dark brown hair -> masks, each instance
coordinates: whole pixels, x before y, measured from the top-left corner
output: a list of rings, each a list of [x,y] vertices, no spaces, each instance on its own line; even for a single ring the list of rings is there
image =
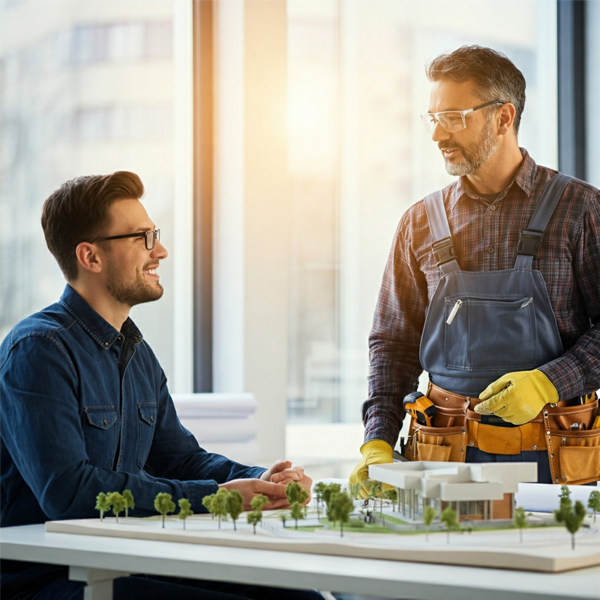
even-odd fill
[[[118,171],[109,175],[100,175],[82,176],[68,181],[48,197],[43,206],[41,222],[48,248],[55,258],[68,281],[76,281],[78,274],[78,262],[75,251],[78,245],[85,241],[89,242],[103,234],[110,225],[109,209],[114,201],[126,199],[140,199],[144,192],[144,187],[140,179],[136,174],[125,171]]]
[[[454,51],[436,57],[426,68],[427,76],[431,82],[447,78],[459,83],[471,80],[476,84],[476,92],[483,101],[501,100],[512,103],[515,107],[516,111],[514,123],[515,133],[518,132],[526,97],[525,92],[526,84],[523,74],[504,54],[488,48],[476,45],[461,47]]]

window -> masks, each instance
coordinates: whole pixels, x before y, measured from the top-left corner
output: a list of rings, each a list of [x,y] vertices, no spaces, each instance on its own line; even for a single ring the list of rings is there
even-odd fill
[[[456,0],[451,7],[443,0],[416,2],[408,0],[336,1],[288,0],[288,67],[289,157],[293,215],[288,393],[288,437],[294,440],[293,425],[355,422],[353,446],[361,445],[360,405],[367,398],[368,338],[384,267],[397,224],[407,208],[425,195],[448,184],[454,179],[445,173],[441,157],[423,127],[418,116],[428,107],[429,83],[425,75],[425,64],[437,55],[465,44],[487,45],[507,54],[523,72],[527,82],[527,100],[519,140],[539,164],[557,167],[556,88],[556,5],[542,0],[509,1]],[[333,453],[347,445],[346,432],[336,438],[331,429],[314,436],[315,456],[325,452],[320,440],[327,439]]]
[[[175,81],[176,62],[172,49],[175,6],[171,0],[159,0],[149,3],[107,1],[98,11],[98,3],[73,0],[57,3],[26,0],[3,4],[0,22],[0,139],[3,159],[0,165],[0,256],[2,275],[0,283],[0,340],[19,320],[59,299],[65,280],[46,247],[40,225],[41,207],[46,197],[62,183],[78,175],[128,170],[138,173],[146,186],[145,207],[162,232],[163,241],[171,252],[175,244],[174,225],[175,202],[173,192],[178,148],[175,143],[174,120],[176,102]],[[172,391],[190,391],[172,376],[175,370],[174,349],[177,345],[173,318],[182,296],[175,293],[173,252],[160,266],[165,293],[160,302],[134,308],[132,316],[156,352],[170,380]],[[33,17],[37,26],[29,27]]]

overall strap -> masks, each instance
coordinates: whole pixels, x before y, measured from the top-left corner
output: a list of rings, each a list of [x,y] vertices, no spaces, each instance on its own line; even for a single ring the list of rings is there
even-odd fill
[[[447,216],[444,205],[443,195],[442,191],[438,191],[425,197],[424,201],[428,220],[433,239],[432,250],[438,266],[444,274],[461,270],[456,258],[455,251],[453,245]]]
[[[531,269],[533,258],[537,256],[539,252],[543,238],[544,232],[567,184],[571,181],[572,177],[559,173],[547,182],[530,221],[527,228],[522,231],[518,246],[515,268],[522,268]]]

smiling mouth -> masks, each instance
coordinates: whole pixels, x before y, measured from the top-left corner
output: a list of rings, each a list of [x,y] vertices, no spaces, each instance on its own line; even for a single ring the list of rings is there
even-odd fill
[[[151,268],[145,269],[143,273],[153,278],[159,279],[160,278],[157,272],[158,266],[158,265]]]
[[[460,149],[458,148],[440,148],[441,151],[445,159],[448,159],[456,157],[460,151]]]

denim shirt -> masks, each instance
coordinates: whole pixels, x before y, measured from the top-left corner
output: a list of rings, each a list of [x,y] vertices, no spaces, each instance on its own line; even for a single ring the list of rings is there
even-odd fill
[[[31,524],[60,519],[88,518],[100,515],[95,509],[96,497],[100,492],[131,490],[135,501],[134,517],[155,515],[154,498],[160,491],[171,494],[175,502],[181,498],[189,498],[193,512],[205,512],[202,502],[203,497],[216,491],[219,483],[239,478],[259,477],[265,469],[244,466],[201,448],[193,435],[181,425],[168,390],[166,377],[150,347],[129,318],[119,332],[90,307],[68,284],[59,302],[21,321],[5,338],[0,348],[1,477],[0,526]]]

